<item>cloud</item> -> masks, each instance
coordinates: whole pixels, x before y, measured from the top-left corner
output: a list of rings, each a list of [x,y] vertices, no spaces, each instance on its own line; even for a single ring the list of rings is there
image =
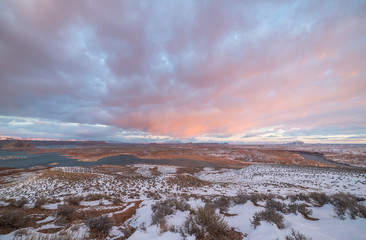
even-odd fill
[[[271,126],[282,125],[287,129],[297,128],[321,131],[329,126],[354,134],[365,134],[366,104],[365,60],[366,5],[364,1],[256,1],[252,2],[240,1],[105,1],[101,2],[81,1],[48,1],[38,0],[20,1],[4,0],[0,5],[0,113],[4,116],[25,117],[51,121],[108,126],[111,132],[126,131],[147,133],[152,136],[162,136],[185,139],[208,135],[217,136],[235,136]],[[94,131],[74,129],[75,136],[82,138],[104,138],[108,136]]]

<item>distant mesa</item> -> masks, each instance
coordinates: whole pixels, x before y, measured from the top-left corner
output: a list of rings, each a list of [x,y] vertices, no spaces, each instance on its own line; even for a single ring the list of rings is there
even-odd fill
[[[30,149],[35,148],[35,146],[29,142],[25,141],[13,141],[8,143],[7,143],[2,146],[3,149]]]
[[[301,141],[297,140],[292,142],[286,143],[286,145],[304,145],[305,143]]]

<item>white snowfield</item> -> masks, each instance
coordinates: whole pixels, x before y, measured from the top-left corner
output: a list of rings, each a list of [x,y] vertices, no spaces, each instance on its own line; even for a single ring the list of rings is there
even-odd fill
[[[241,169],[220,169],[204,168],[194,174],[177,174],[178,168],[169,166],[158,166],[157,171],[153,172],[153,167],[146,165],[131,166],[131,171],[122,171],[118,169],[110,172],[101,171],[97,169],[78,167],[54,167],[52,171],[69,173],[88,174],[89,179],[81,179],[71,184],[66,180],[42,176],[44,170],[12,176],[6,176],[1,178],[5,184],[0,184],[0,205],[4,207],[9,199],[19,200],[23,197],[30,200],[26,207],[32,207],[36,199],[42,196],[52,199],[57,199],[61,202],[44,205],[48,209],[56,209],[58,205],[64,204],[64,200],[71,195],[85,197],[91,194],[101,194],[119,199],[124,202],[123,208],[115,207],[112,201],[107,199],[97,200],[84,200],[79,204],[87,209],[91,208],[111,210],[115,209],[116,213],[108,213],[109,218],[134,206],[131,202],[138,200],[142,200],[135,214],[122,225],[113,227],[106,239],[117,239],[125,236],[125,227],[132,227],[136,229],[128,239],[136,240],[143,239],[161,239],[165,240],[182,239],[196,239],[191,235],[183,237],[180,231],[170,231],[169,229],[180,229],[191,212],[176,210],[165,217],[168,230],[164,232],[159,224],[152,224],[153,205],[162,200],[170,198],[184,199],[192,209],[196,209],[221,196],[235,196],[239,193],[270,193],[284,197],[299,193],[322,192],[327,194],[348,193],[361,197],[366,197],[366,175],[364,170],[276,165],[254,165]],[[327,204],[321,207],[302,201],[297,202],[308,204],[312,212],[311,217],[319,220],[309,220],[300,214],[283,214],[285,227],[281,230],[274,224],[263,221],[258,227],[254,228],[250,221],[254,213],[265,209],[265,202],[260,201],[255,205],[250,200],[243,204],[236,204],[232,202],[225,214],[216,209],[216,213],[222,216],[230,227],[246,236],[242,239],[283,239],[294,229],[310,237],[314,240],[335,239],[359,240],[366,239],[366,219],[358,217],[352,219],[347,214],[343,220],[336,216],[333,210],[333,205]],[[29,236],[48,237],[57,239],[57,234],[52,235],[36,232],[42,229],[60,227],[54,225],[55,216],[51,215],[39,221],[40,227],[27,229]],[[89,229],[82,221],[74,224],[63,230],[74,239],[89,239]],[[196,179],[197,185],[193,183],[187,184],[177,181],[172,181],[179,175]],[[15,231],[5,235],[0,235],[0,239],[15,239]],[[275,199],[289,205],[290,199]],[[359,203],[365,205],[365,200]]]
[[[234,186],[234,190],[242,190],[248,192],[268,193],[269,190],[272,193],[284,195],[295,193],[320,191],[330,194],[340,192],[351,193],[360,196],[366,196],[366,176],[364,171],[340,169],[338,168],[325,168],[298,166],[276,165],[252,165],[245,168],[237,170],[228,169],[220,171],[203,171],[195,175],[200,179],[216,183],[226,183],[230,185],[226,189]]]

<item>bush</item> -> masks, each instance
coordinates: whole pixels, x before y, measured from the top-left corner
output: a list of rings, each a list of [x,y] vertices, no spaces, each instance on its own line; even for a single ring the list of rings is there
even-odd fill
[[[222,211],[227,211],[230,206],[231,202],[230,202],[229,198],[223,196],[221,197],[220,197],[214,201],[210,204],[212,207],[217,208],[221,211],[224,212]]]
[[[47,199],[43,197],[38,198],[34,203],[34,206],[35,208],[39,208],[46,204],[47,203]]]
[[[283,215],[282,215],[272,208],[270,208],[263,210],[264,211],[254,213],[253,218],[250,222],[254,227],[255,229],[258,225],[259,226],[261,221],[265,221],[270,223],[274,223],[279,229],[283,229],[285,227],[284,223],[284,219]]]
[[[91,218],[86,221],[86,225],[90,228],[90,230],[94,231],[100,234],[108,234],[111,229],[113,225],[113,221],[109,217],[105,216],[101,216],[99,217]]]
[[[190,206],[183,199],[177,200],[179,199],[169,199],[158,202],[152,206],[153,213],[152,218],[152,224],[160,224],[163,220],[164,222],[165,217],[174,213],[174,210],[185,211],[186,211],[190,210]]]
[[[288,212],[286,204],[283,203],[272,199],[268,199],[266,202],[266,209],[270,209],[271,208],[275,210],[286,214]]]
[[[236,204],[244,204],[251,198],[248,195],[242,192],[239,193],[233,198],[233,202]]]
[[[298,231],[296,231],[293,229],[291,229],[291,233],[290,234],[285,236],[285,240],[311,240],[313,239],[303,234]]]
[[[290,199],[292,202],[297,201],[304,201],[309,202],[310,200],[309,196],[307,194],[301,193],[296,195],[292,195],[291,194]]]
[[[111,198],[110,196],[103,194],[88,194],[85,198],[86,201],[94,201],[103,199],[110,200]]]
[[[82,197],[76,196],[72,196],[68,197],[66,200],[65,198],[65,202],[69,204],[69,205],[73,205],[76,206],[80,205],[80,203],[82,199]]]
[[[17,200],[14,204],[15,207],[19,207],[20,208],[24,206],[24,205],[29,203],[29,201],[24,197],[20,198],[22,199]]]
[[[322,206],[331,202],[331,198],[327,195],[324,193],[313,192],[308,194],[309,198],[313,199],[313,200],[319,207],[323,207]]]
[[[305,217],[306,217],[312,214],[312,210],[308,208],[306,204],[298,204],[297,207],[297,211],[303,215]]]
[[[124,235],[123,237],[125,237],[122,239],[126,239],[129,238],[136,230],[137,229],[129,225],[125,225],[122,229],[122,231]]]
[[[56,216],[60,218],[59,220],[66,220],[64,221],[68,222],[72,221],[74,216],[75,210],[75,208],[69,205],[59,205],[57,210],[56,212]]]
[[[208,205],[205,205],[205,207],[201,207],[186,219],[183,226],[181,230],[182,235],[185,236],[186,234],[190,235],[194,235],[198,239],[228,239],[227,232],[230,231],[228,225],[224,219],[220,215],[215,213],[215,209]]]
[[[8,209],[0,212],[0,228],[11,228],[16,229],[21,228],[25,226],[28,220],[28,219],[27,215],[25,211],[20,209]]]
[[[351,218],[351,219],[355,219],[357,216],[362,218],[366,218],[366,207],[358,202],[358,198],[355,196],[350,194],[338,193],[339,194],[335,194],[331,197],[331,201],[334,206],[334,210],[337,216],[341,219],[345,219],[346,214],[348,213]]]

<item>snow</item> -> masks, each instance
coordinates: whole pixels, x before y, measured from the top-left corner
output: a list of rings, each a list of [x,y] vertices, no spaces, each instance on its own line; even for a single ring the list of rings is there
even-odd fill
[[[0,206],[7,206],[7,201],[26,197],[30,202],[29,206],[33,206],[34,201],[41,196],[62,200],[58,203],[44,204],[43,209],[55,210],[70,194],[84,197],[90,194],[101,194],[119,199],[125,204],[117,205],[110,200],[105,198],[94,201],[81,201],[79,212],[91,210],[100,211],[107,210],[111,212],[106,215],[111,217],[115,214],[121,213],[135,206],[134,199],[142,201],[134,216],[127,220],[123,225],[135,227],[137,231],[128,239],[184,239],[179,233],[168,232],[162,233],[160,227],[156,225],[151,225],[151,217],[153,213],[151,206],[161,199],[184,196],[191,208],[196,209],[205,205],[204,199],[220,196],[235,196],[238,192],[253,193],[272,193],[284,196],[297,193],[322,192],[329,194],[341,192],[347,192],[360,196],[366,197],[366,172],[332,168],[306,167],[279,165],[254,165],[241,169],[223,169],[203,168],[201,172],[191,175],[210,183],[199,187],[187,186],[181,186],[177,183],[169,183],[169,179],[175,176],[177,168],[169,166],[158,166],[157,171],[161,173],[157,176],[150,171],[157,166],[145,165],[134,165],[129,173],[114,173],[110,174],[90,168],[74,167],[58,167],[51,169],[71,173],[93,173],[93,178],[70,183],[59,179],[44,178],[40,177],[40,172],[24,175],[16,181],[0,187],[0,193],[1,198]],[[229,208],[224,218],[235,230],[248,235],[247,239],[284,239],[286,235],[290,233],[292,228],[314,239],[363,239],[366,234],[366,219],[358,218],[354,220],[347,218],[343,220],[335,217],[333,211],[333,205],[327,204],[322,207],[311,207],[313,212],[312,216],[320,221],[311,221],[306,219],[300,214],[292,214],[284,215],[285,221],[285,229],[279,229],[271,223],[263,222],[255,230],[250,221],[254,213],[265,209],[249,201],[245,204],[234,205]],[[175,211],[172,215],[166,216],[166,222],[168,226],[180,227],[189,215],[189,211]],[[77,239],[82,239],[88,236],[89,229],[82,223],[78,222],[65,230]],[[54,224],[55,217],[51,214],[36,223],[43,225],[35,229],[29,229],[30,234],[35,234],[38,229],[60,228]],[[122,226],[113,226],[108,239],[115,239],[123,236]],[[7,235],[0,235],[0,239],[13,239],[14,232]],[[160,195],[154,199],[149,196],[148,192]],[[192,235],[185,239],[195,239]],[[284,200],[287,205],[290,199]],[[264,201],[259,204],[265,205]]]
[[[177,171],[177,167],[167,166],[159,166],[157,170],[158,171],[163,174],[169,174],[176,173]]]
[[[37,220],[37,224],[39,224],[49,222],[55,220],[55,217],[51,216],[48,216],[48,217],[42,220],[38,221]]]

